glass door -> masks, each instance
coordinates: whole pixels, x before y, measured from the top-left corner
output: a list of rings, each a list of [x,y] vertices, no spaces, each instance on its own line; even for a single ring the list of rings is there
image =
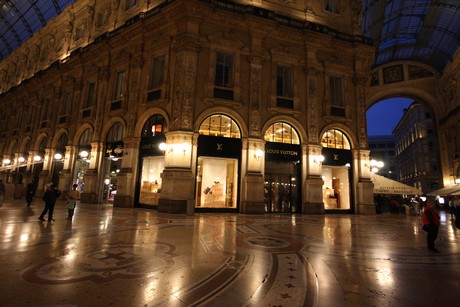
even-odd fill
[[[269,213],[293,213],[300,212],[299,193],[298,185],[300,181],[298,172],[298,168],[296,163],[267,162],[266,166],[265,183],[264,191],[265,195],[265,211]]]

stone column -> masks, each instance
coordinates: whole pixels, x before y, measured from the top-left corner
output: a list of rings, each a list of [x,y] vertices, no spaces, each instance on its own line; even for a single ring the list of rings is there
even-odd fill
[[[319,113],[317,99],[318,101],[317,78],[318,80],[319,71],[314,68],[308,68],[305,70],[307,87],[307,95],[308,99],[307,104],[307,116],[308,138],[307,145],[302,147],[303,157],[302,165],[305,165],[306,175],[305,181],[303,186],[302,209],[302,213],[307,214],[324,214],[324,205],[322,195],[322,191],[323,181],[321,176],[322,168],[322,162],[319,158],[321,155],[322,148],[319,144],[318,127],[318,119]]]
[[[172,99],[172,106],[170,130],[166,135],[166,143],[168,147],[165,153],[165,168],[162,174],[162,187],[159,200],[158,207],[159,212],[192,214],[195,206],[194,201],[194,187],[195,181],[194,170],[192,170],[193,144],[193,127],[195,95],[198,53],[200,49],[199,40],[197,36],[192,34],[183,34],[174,39],[172,47],[175,54],[174,81]],[[196,25],[188,25],[190,29],[196,29]]]
[[[73,183],[72,181],[72,177],[71,177],[75,170],[74,170],[77,152],[77,146],[72,145],[70,146],[66,146],[66,150],[64,158],[64,166],[62,171],[60,172],[59,177],[59,188],[63,193],[61,194],[66,195],[67,191],[71,188]]]
[[[322,146],[316,145],[311,144],[307,146],[303,146],[303,151],[306,155],[306,160],[305,158],[307,172],[307,176],[303,188],[303,194],[302,213],[307,214],[325,214],[324,205],[322,195],[322,191],[323,181],[321,176],[322,168],[322,162],[320,158]]]
[[[92,142],[91,145],[91,152],[88,158],[89,160],[89,167],[83,179],[84,183],[84,187],[83,192],[81,195],[81,201],[88,203],[100,203],[102,199],[101,190],[101,186],[103,178],[103,168],[102,170],[104,159],[104,142]]]
[[[120,172],[117,175],[117,193],[114,198],[114,207],[134,207],[134,198],[136,186],[137,172],[140,138],[130,137],[125,137],[123,140],[124,146],[122,163]],[[130,83],[127,110],[128,118],[126,132],[126,136],[133,136],[137,117],[137,107],[139,104],[139,99],[141,72],[143,64],[143,59],[141,55],[130,58]]]
[[[373,188],[374,186],[370,178],[370,150],[353,150],[354,160],[354,165],[357,165],[357,172],[358,179],[356,191],[357,195],[356,196],[357,205],[356,206],[356,213],[364,215],[371,215],[376,214],[376,211],[374,201]]]
[[[134,207],[134,198],[136,186],[137,178],[139,149],[140,143],[140,138],[127,138],[123,141],[124,143],[122,165],[120,171],[117,175],[117,193],[114,199],[114,207]]]
[[[358,107],[356,111],[359,149],[356,153],[354,164],[358,166],[358,181],[356,191],[356,202],[357,200],[356,209],[356,213],[365,215],[376,214],[373,193],[373,184],[370,178],[369,158],[370,152],[368,149],[367,136],[367,131],[365,99],[366,88],[367,82],[367,78],[358,76],[353,79],[355,85],[356,95],[356,99]]]
[[[261,118],[260,111],[261,99],[260,95],[261,91],[261,75],[262,67],[265,61],[264,57],[262,53],[253,53],[249,58],[251,72],[250,86],[249,117],[249,137],[246,144],[244,144],[243,154],[247,155],[243,159],[246,163],[246,172],[242,173],[243,178],[240,196],[240,213],[265,213],[264,190],[264,178],[265,156],[264,152],[265,146],[265,141],[261,139],[261,129],[260,124]]]

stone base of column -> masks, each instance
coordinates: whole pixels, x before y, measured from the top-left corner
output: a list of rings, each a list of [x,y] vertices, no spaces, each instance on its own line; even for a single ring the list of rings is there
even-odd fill
[[[261,214],[265,213],[264,192],[264,176],[260,173],[248,173],[243,181],[243,188],[242,198],[240,201],[240,213],[251,214]]]
[[[130,208],[134,207],[134,201],[132,196],[119,195],[117,194],[114,199],[113,207],[117,207]]]
[[[194,210],[194,178],[192,172],[188,169],[165,169],[161,175],[162,179],[162,183],[160,197],[158,204],[158,212],[186,214],[193,214]]]
[[[244,202],[240,203],[240,213],[249,214],[264,214],[265,212],[265,203],[263,202]]]
[[[187,204],[187,200],[181,200],[165,199],[161,199],[160,197],[158,204],[158,212],[164,213],[175,214],[187,214],[188,212]]]
[[[319,177],[313,177],[311,178],[307,178],[305,182],[303,192],[304,190],[304,201],[302,205],[302,214],[325,214],[324,204],[322,200],[322,192],[323,180]]]
[[[376,215],[376,208],[374,203],[374,199],[373,188],[374,186],[371,180],[362,179],[358,182],[357,189],[358,196],[357,213],[361,215]]]
[[[86,203],[97,204],[98,202],[98,195],[94,193],[82,193],[81,196],[81,201],[82,203]]]

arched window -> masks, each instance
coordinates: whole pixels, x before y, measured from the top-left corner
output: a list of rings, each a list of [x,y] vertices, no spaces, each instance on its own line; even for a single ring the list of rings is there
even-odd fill
[[[124,129],[123,125],[119,122],[112,126],[107,135],[106,141],[109,143],[112,142],[117,142],[122,141],[124,130]]]
[[[65,148],[67,144],[68,138],[67,134],[62,134],[59,139],[56,148],[56,150],[62,154],[66,151],[66,148]]]
[[[86,146],[91,145],[92,134],[92,130],[88,128],[89,129],[86,129],[80,137],[78,145],[81,146]]]
[[[38,150],[39,155],[41,155],[43,157],[45,155],[47,143],[47,138],[43,138],[41,142],[40,143]]]
[[[229,117],[225,115],[219,114],[215,114],[217,115],[212,115],[206,118],[202,123],[199,130],[199,134],[203,135],[224,137],[231,138],[241,138],[240,130],[238,126],[235,121],[234,121]]]
[[[324,133],[321,139],[321,143],[322,147],[328,148],[343,149],[351,149],[349,140],[348,139],[345,134],[344,135],[341,131],[334,129],[332,129]]]
[[[264,139],[269,142],[273,142],[291,144],[300,144],[300,139],[298,134],[294,128],[290,124],[283,122],[276,122],[269,127],[265,132]]]
[[[142,129],[142,137],[151,137],[155,136],[159,134],[164,134],[166,131],[166,126],[164,117],[161,115],[153,115],[146,121]]]

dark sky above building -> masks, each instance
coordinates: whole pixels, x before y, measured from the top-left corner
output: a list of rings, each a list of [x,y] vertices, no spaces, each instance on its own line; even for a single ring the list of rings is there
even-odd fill
[[[407,109],[413,101],[412,99],[402,98],[392,98],[390,99],[384,100],[376,104],[369,109],[366,114],[367,120],[368,135],[391,135],[393,130],[396,126],[402,117],[404,113],[404,109]]]

